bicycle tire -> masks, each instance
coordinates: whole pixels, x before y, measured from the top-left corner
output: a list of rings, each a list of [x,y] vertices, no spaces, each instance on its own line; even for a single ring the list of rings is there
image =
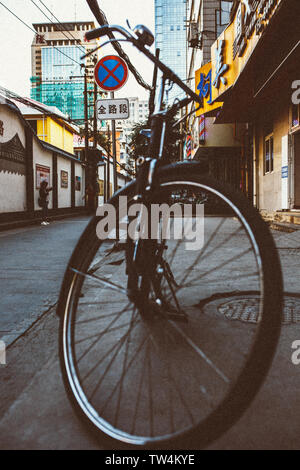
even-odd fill
[[[263,292],[262,309],[254,342],[251,348],[251,353],[228,392],[214,410],[200,422],[171,435],[165,434],[155,437],[131,435],[113,428],[111,424],[103,421],[92,408],[86,396],[78,391],[80,387],[78,379],[79,374],[74,365],[74,371],[70,365],[72,353],[70,320],[72,314],[77,308],[78,296],[83,280],[78,274],[84,267],[90,265],[90,259],[94,257],[95,246],[100,244],[95,232],[99,219],[94,217],[79,240],[66,271],[58,305],[58,312],[60,319],[59,347],[61,368],[65,387],[69,398],[77,414],[88,426],[108,446],[123,448],[196,448],[204,448],[224,433],[237,421],[253,400],[264,380],[271,364],[279,337],[282,311],[282,279],[280,263],[273,239],[266,224],[261,218],[258,212],[242,194],[234,192],[229,186],[223,186],[206,175],[201,176],[201,165],[189,162],[170,165],[160,169],[159,176],[160,188],[180,182],[186,185],[190,183],[205,188],[214,194],[219,195],[229,204],[236,216],[245,225],[259,258],[260,268],[263,275]],[[116,206],[121,195],[135,196],[135,181],[124,189],[119,191],[111,198],[110,203]],[[70,300],[77,288],[77,298],[71,309]]]

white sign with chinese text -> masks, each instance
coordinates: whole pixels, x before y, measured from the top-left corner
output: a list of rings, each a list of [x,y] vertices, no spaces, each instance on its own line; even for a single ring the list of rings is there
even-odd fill
[[[129,119],[129,103],[128,99],[102,99],[96,101],[97,116],[99,120],[106,120],[125,119]]]

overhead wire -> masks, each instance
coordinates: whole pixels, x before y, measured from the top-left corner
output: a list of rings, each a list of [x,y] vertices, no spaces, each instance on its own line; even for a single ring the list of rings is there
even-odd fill
[[[0,4],[16,18],[22,23],[35,34],[38,33],[32,28],[17,15],[11,10],[1,1],[0,0]],[[65,53],[55,46],[52,46],[52,47],[71,60],[81,66],[82,64],[77,61]]]
[[[71,39],[75,40],[75,46],[82,52],[86,52],[84,47],[80,45],[76,44],[77,40],[71,33],[72,32],[66,31],[66,32],[63,30],[63,26],[62,24],[51,11],[41,0],[39,0],[40,2],[56,20],[57,20],[58,24],[53,21],[52,20],[34,1],[35,0],[30,0],[36,7],[51,23],[56,25],[60,32],[64,35],[66,39],[71,40]],[[72,37],[67,36],[66,33],[71,34],[69,35]],[[57,25],[61,25],[61,28]]]

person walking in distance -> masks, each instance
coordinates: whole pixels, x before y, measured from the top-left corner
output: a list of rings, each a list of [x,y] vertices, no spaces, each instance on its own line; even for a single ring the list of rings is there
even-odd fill
[[[48,188],[48,182],[44,180],[44,181],[41,182],[39,193],[39,204],[42,209],[42,220],[41,225],[47,225],[50,223],[47,221],[48,211],[49,197],[49,193],[52,189],[52,187]]]

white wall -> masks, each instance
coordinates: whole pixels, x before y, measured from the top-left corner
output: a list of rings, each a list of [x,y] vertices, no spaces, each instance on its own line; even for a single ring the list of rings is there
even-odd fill
[[[10,212],[25,211],[26,209],[26,179],[25,175],[23,175],[7,172],[0,171],[0,213]]]
[[[0,171],[0,213],[20,211],[26,210],[26,176],[21,174],[5,171]],[[25,133],[21,121],[17,115],[4,105],[0,105],[0,120],[3,121],[3,129],[4,127],[3,136],[0,134],[0,142],[3,143],[10,141],[17,133],[23,146],[25,149]]]
[[[59,156],[58,155],[57,162],[58,185],[58,208],[71,207],[71,161]],[[62,188],[61,185],[61,172],[62,170],[67,172],[68,174],[68,188]]]
[[[0,118],[3,122],[4,132],[2,137],[0,134],[0,142],[6,142],[10,140],[14,137],[16,133],[18,134],[22,144],[25,148],[25,134],[22,123],[17,115],[6,106],[0,104]]]

